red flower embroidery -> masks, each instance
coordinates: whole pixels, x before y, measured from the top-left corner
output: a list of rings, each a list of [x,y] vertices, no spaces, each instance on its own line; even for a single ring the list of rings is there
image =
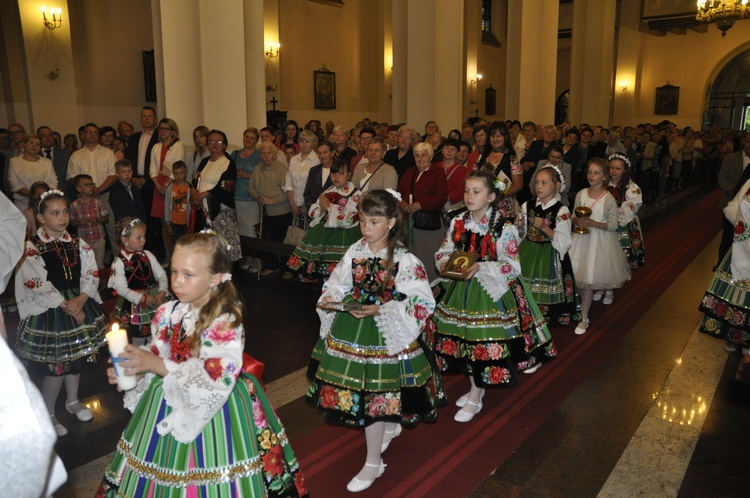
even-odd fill
[[[28,280],[25,285],[26,285],[26,287],[30,289],[34,289],[36,287],[36,283],[32,280]]]
[[[481,345],[476,345],[473,352],[474,356],[477,360],[484,361],[489,360],[489,354],[485,346],[480,344]]]
[[[335,389],[331,386],[324,386],[321,391],[321,407],[333,409],[338,402],[338,395]]]
[[[745,229],[743,221],[739,220],[741,221],[738,221],[734,229],[734,234],[737,235],[741,235],[744,233]]]
[[[441,342],[440,350],[445,354],[451,356],[456,356],[457,350],[456,343],[452,340],[445,340]]]
[[[271,448],[266,455],[262,456],[264,471],[272,476],[280,475],[283,471],[283,452],[280,446],[276,445]]]
[[[215,380],[219,379],[222,375],[223,371],[221,364],[221,360],[218,358],[211,358],[206,360],[204,368],[212,379]]]
[[[429,316],[429,312],[427,308],[425,306],[419,305],[418,304],[414,306],[414,317],[418,320],[424,320]]]
[[[297,473],[295,477],[295,486],[297,490],[299,496],[304,496],[308,494],[308,491],[306,487],[306,481],[301,473]]]
[[[499,367],[491,367],[489,371],[489,380],[491,384],[500,384],[506,379],[507,375],[507,370],[503,368]]]
[[[93,276],[98,278],[99,277],[99,273],[98,270],[93,270],[92,273]]]
[[[415,275],[417,279],[421,280],[426,279],[426,272],[423,266],[418,266],[416,267],[415,268]]]
[[[28,257],[32,257],[37,255],[37,251],[33,248],[29,248],[28,250],[27,248],[26,254]]]

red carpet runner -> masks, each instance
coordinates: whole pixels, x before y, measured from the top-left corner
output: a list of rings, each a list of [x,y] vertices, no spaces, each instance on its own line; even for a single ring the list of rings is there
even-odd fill
[[[718,190],[644,235],[647,265],[633,273],[633,280],[616,293],[615,304],[608,308],[595,302],[591,312],[592,323],[587,334],[581,337],[573,335],[573,327],[552,329],[559,352],[558,358],[533,375],[520,377],[516,387],[508,390],[488,390],[482,411],[472,423],[462,424],[453,421],[455,399],[469,389],[467,377],[455,375],[444,377],[444,383],[449,396],[449,405],[440,410],[437,424],[422,424],[393,441],[382,459],[388,466],[384,475],[359,496],[396,497],[403,496],[458,497],[467,495],[501,464],[604,359],[675,279],[717,234],[720,228],[717,205],[720,194]],[[344,489],[348,480],[358,472],[365,459],[364,432],[349,429],[324,426],[291,443],[300,461],[312,496],[353,496]],[[321,416],[311,408],[310,416]]]

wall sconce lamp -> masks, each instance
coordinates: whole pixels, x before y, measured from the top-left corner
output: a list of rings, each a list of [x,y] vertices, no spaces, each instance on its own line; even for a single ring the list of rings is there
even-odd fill
[[[271,43],[268,50],[264,54],[269,58],[275,58],[279,56],[280,43]]]
[[[618,83],[618,87],[619,87],[621,92],[626,92],[628,88],[628,81],[619,81]]]
[[[471,82],[471,84],[476,86],[479,80],[480,80],[484,77],[483,76],[480,72],[476,75],[476,79],[472,79]]]
[[[49,12],[51,15],[51,20],[48,20],[46,16],[47,10],[46,6],[42,6],[41,10],[43,17],[43,23],[45,27],[51,31],[57,28],[61,27],[62,22],[61,13],[61,8],[51,8]]]

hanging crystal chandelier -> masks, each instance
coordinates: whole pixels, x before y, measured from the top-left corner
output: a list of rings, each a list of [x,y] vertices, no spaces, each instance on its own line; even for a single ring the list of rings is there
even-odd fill
[[[737,20],[750,16],[750,6],[748,6],[748,0],[697,0],[697,9],[696,20],[704,22],[716,22],[717,26],[722,31],[722,37],[725,37],[727,31],[734,25]]]

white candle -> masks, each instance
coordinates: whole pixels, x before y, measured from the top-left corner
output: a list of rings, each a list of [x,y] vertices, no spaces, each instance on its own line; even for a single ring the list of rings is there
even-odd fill
[[[127,332],[125,329],[120,329],[118,324],[114,323],[112,327],[112,330],[105,335],[108,344],[113,366],[117,377],[117,385],[121,390],[126,391],[135,388],[137,381],[137,377],[125,374],[121,362],[125,359],[119,358],[119,354],[123,352],[128,343]]]

